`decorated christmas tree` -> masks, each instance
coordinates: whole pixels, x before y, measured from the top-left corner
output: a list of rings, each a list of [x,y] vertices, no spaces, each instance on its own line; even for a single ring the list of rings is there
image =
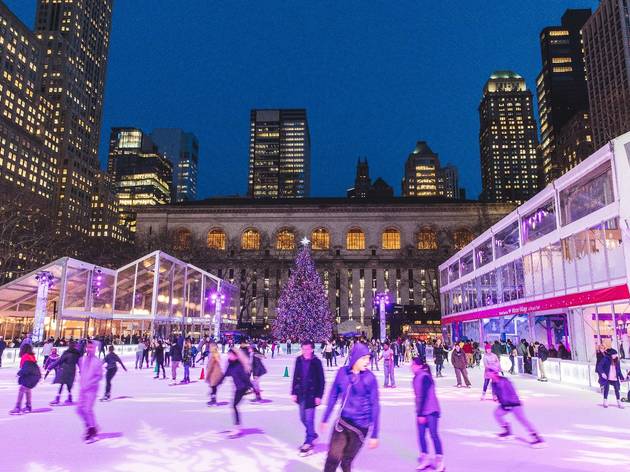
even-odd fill
[[[296,341],[308,341],[321,342],[330,338],[332,334],[333,320],[325,290],[310,253],[309,243],[306,239],[302,241],[303,246],[296,257],[295,264],[289,279],[283,288],[278,302],[277,315],[272,327],[272,335],[279,340],[290,339]]]

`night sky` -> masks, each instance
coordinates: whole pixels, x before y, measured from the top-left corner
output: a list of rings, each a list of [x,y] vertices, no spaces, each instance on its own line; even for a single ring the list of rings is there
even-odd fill
[[[307,1],[115,0],[100,154],[103,167],[106,161],[110,127],[135,125],[148,131],[156,127],[181,127],[196,134],[200,142],[199,197],[246,193],[250,108],[306,107],[312,142],[312,192],[314,196],[341,196],[353,184],[357,156],[368,156],[372,179],[381,176],[399,193],[405,160],[417,140],[426,140],[443,162],[457,165],[469,198],[477,198],[480,188],[477,108],[485,81],[493,70],[511,69],[524,76],[533,91],[541,63],[538,34],[544,26],[558,24],[565,8],[597,8],[596,0],[354,1]],[[31,28],[34,22],[36,0],[4,0],[8,7]]]

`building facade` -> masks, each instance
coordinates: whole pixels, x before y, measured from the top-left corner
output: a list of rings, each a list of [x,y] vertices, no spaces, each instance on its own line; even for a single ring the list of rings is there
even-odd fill
[[[531,343],[537,341],[556,350],[561,342],[569,353],[570,362],[551,358],[544,364],[547,377],[569,383],[599,388],[596,366],[599,345],[615,348],[626,360],[630,351],[630,242],[627,227],[630,210],[630,133],[626,133],[601,148],[474,240],[440,265],[443,333],[454,341],[466,338],[477,341],[512,340],[515,344],[524,339]]]
[[[479,134],[482,180],[482,195],[484,200],[498,202],[522,203],[537,193],[540,187],[540,167],[537,150],[538,140],[536,124],[533,113],[532,93],[527,89],[525,81],[521,76],[511,71],[497,71],[491,75],[484,87],[482,100],[479,106],[480,126]]]
[[[199,143],[197,137],[192,133],[175,128],[159,128],[153,130],[150,134],[151,139],[157,146],[160,152],[164,154],[168,160],[172,163],[173,167],[172,197],[174,202],[179,202],[195,200],[197,197],[197,186],[199,159]]]
[[[405,164],[404,176],[402,182],[402,195],[406,197],[434,197],[438,195],[438,179],[439,159],[437,154],[432,151],[427,142],[423,141],[418,141],[414,149],[409,155]]]
[[[309,128],[305,109],[253,109],[250,115],[249,173],[248,196],[255,198],[301,198],[310,196],[310,178],[311,156]]]
[[[137,209],[145,206],[170,204],[172,200],[171,193],[171,187],[173,167],[167,158],[161,153],[148,135],[138,128],[112,128],[111,133],[108,166],[108,171],[111,175],[114,183],[120,209],[120,223],[133,233],[136,228],[136,213]]]
[[[111,175],[105,171],[100,171],[95,174],[95,186],[92,192],[92,208],[90,237],[109,239],[116,241],[125,242],[130,241],[130,234],[128,226],[124,225],[124,221],[121,221],[121,213],[115,184]]]
[[[594,145],[597,149],[613,138],[630,130],[630,45],[628,39],[630,35],[630,24],[627,0],[602,0],[596,10],[583,27],[582,34],[583,35],[590,115]]]
[[[437,175],[437,190],[438,196],[450,199],[460,199],[460,194],[458,170],[453,164],[449,164],[439,168]]]
[[[212,199],[188,204],[148,208],[137,211],[137,237],[139,243],[155,238],[157,246],[171,246],[182,259],[188,254],[195,264],[235,284],[240,290],[239,317],[241,323],[268,327],[275,317],[277,300],[293,265],[293,260],[302,238],[309,238],[314,259],[328,294],[331,309],[338,324],[348,322],[369,331],[374,313],[373,300],[375,292],[389,292],[393,302],[406,307],[422,307],[422,313],[437,312],[439,303],[436,270],[439,263],[514,208],[510,205],[460,201],[456,203],[435,199],[389,198],[380,201],[340,198],[312,198],[297,200]]]
[[[57,197],[58,217],[62,227],[86,235],[90,232],[91,196],[95,173],[99,170],[98,153],[108,52],[109,47],[112,13],[112,0],[38,0],[35,27],[35,32],[44,52],[43,63],[43,88],[45,97],[53,104],[55,128],[60,140],[58,156],[59,174]]]
[[[560,26],[550,26],[543,29],[540,34],[540,41],[542,61],[542,69],[537,79],[537,95],[541,137],[540,141],[542,168],[546,184],[550,182],[569,169],[561,154],[555,152],[560,131],[577,114],[588,114],[588,96],[581,30],[591,14],[591,9],[568,10],[563,14]],[[580,161],[589,156],[593,149],[581,145],[575,158]]]
[[[370,199],[376,199],[389,198],[393,197],[393,188],[386,183],[383,179],[379,177],[373,183],[369,175],[369,167],[367,159],[362,160],[358,158],[355,180],[354,186],[347,190],[347,198]]]

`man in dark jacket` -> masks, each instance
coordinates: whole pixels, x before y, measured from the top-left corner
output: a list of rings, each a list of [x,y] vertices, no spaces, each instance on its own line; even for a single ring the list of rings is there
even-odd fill
[[[457,380],[457,387],[462,387],[462,376],[464,380],[467,388],[472,387],[468,377],[467,370],[468,361],[466,353],[462,349],[459,344],[455,344],[454,350],[451,355],[451,361],[455,371]]]
[[[318,437],[315,431],[314,423],[315,419],[315,408],[321,404],[321,400],[324,392],[325,378],[322,364],[319,358],[314,355],[314,346],[312,342],[302,342],[302,354],[296,358],[293,376],[291,395],[292,400],[299,405],[300,418],[306,429],[306,437],[304,442],[300,449],[301,454],[306,455],[312,452],[314,440]]]
[[[544,367],[544,363],[548,358],[549,356],[547,348],[542,344],[537,341],[534,344],[535,353],[538,360],[538,381],[547,381]]]

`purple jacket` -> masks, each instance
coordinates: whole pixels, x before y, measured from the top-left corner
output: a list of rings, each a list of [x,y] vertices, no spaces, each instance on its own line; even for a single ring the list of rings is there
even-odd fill
[[[100,359],[93,355],[86,355],[79,359],[80,381],[80,392],[98,392],[98,386],[103,374],[103,363]]]
[[[421,370],[414,377],[412,382],[415,396],[416,414],[418,416],[426,416],[434,414],[440,415],[440,408],[435,391],[435,384],[429,373]]]
[[[511,382],[507,378],[503,377],[499,377],[499,379],[495,382],[493,382],[493,392],[496,396],[502,408],[508,408],[522,405],[521,402]]]

